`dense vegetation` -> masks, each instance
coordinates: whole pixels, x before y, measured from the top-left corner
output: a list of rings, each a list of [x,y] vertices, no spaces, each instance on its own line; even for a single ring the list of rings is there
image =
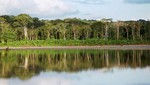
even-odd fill
[[[21,14],[17,16],[12,16],[6,15],[0,16],[0,45],[11,45],[15,43],[21,43],[17,45],[22,45],[25,41],[25,44],[30,45],[43,45],[44,40],[46,41],[45,45],[92,45],[111,44],[149,44],[150,34],[150,21],[143,20],[133,21],[121,21],[113,22],[112,19],[92,20],[83,20],[75,18],[69,18],[62,20],[59,19],[55,20],[40,20],[39,18],[35,17],[34,18],[26,14]],[[41,44],[38,43],[43,43]],[[61,43],[59,44],[56,43]]]

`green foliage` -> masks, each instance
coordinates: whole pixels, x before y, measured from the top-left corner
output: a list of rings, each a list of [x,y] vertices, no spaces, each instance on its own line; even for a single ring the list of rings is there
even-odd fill
[[[20,14],[17,16],[12,16],[6,15],[0,16],[0,43],[4,43],[9,42],[7,43],[12,43],[12,41],[15,41],[14,46],[20,45],[39,46],[44,46],[49,45],[47,46],[58,45],[99,45],[120,44],[149,44],[150,38],[150,21],[141,20],[133,21],[120,21],[114,22],[110,19],[103,19],[99,21],[97,20],[84,20],[77,18],[69,18],[62,20],[59,19],[55,20],[41,20],[36,17],[32,17],[27,14]],[[105,40],[102,39],[107,39]]]
[[[102,45],[124,45],[139,44],[150,44],[150,41],[138,41],[122,40],[117,40],[119,41],[114,40],[110,40],[96,39],[80,40],[58,40],[55,39],[51,40],[34,40],[30,41],[26,40],[16,41],[4,43],[0,43],[0,46],[16,46],[14,47],[22,46],[26,47],[27,46],[87,46]]]
[[[31,24],[33,22],[31,17],[29,15],[25,14],[21,14],[17,16],[13,19],[15,20],[14,25],[21,27],[28,26],[30,22]]]
[[[0,39],[2,39],[6,41],[6,42],[16,40],[16,33],[11,31],[12,30],[8,30],[4,32],[3,32],[0,37]]]

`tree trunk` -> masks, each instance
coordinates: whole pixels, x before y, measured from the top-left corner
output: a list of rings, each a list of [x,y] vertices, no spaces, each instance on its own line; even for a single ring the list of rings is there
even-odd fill
[[[127,35],[127,41],[129,38],[129,34],[127,26],[125,29],[126,29]]]
[[[117,40],[119,40],[119,25],[117,28]]]
[[[90,38],[89,37],[89,33],[87,31],[86,33],[86,39]]]
[[[23,27],[24,31],[24,38],[27,39],[28,39],[27,27],[25,26]]]
[[[66,32],[63,32],[63,39],[66,40]]]
[[[135,39],[135,28],[132,28],[132,35],[134,41]]]
[[[73,32],[74,36],[74,40],[76,40],[76,32]]]
[[[141,41],[141,38],[140,27],[138,30],[138,37]]]
[[[47,33],[47,39],[50,39],[50,34],[48,30]]]
[[[105,38],[103,39],[107,40],[108,38],[108,25],[106,25],[105,30]]]

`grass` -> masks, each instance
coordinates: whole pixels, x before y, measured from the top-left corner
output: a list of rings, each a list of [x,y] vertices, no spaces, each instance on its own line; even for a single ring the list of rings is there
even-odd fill
[[[150,41],[140,41],[124,40],[117,40],[119,41],[114,40],[110,40],[94,39],[90,39],[86,40],[26,40],[16,41],[4,43],[0,43],[0,45],[1,47],[6,46],[12,46],[17,47],[22,46],[26,47],[31,46],[87,46],[102,45],[132,45],[137,44],[135,45],[140,44],[140,45],[143,44],[148,44],[149,46],[150,42]]]

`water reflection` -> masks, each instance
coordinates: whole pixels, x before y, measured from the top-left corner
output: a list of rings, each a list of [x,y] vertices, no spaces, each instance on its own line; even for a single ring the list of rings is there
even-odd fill
[[[0,51],[0,83],[6,85],[49,85],[49,82],[51,82],[51,85],[100,85],[100,84],[104,85],[108,85],[112,84],[117,85],[150,85],[150,50],[41,50],[19,50],[21,51],[15,50],[11,50],[9,51]],[[17,84],[14,83],[17,82]]]

